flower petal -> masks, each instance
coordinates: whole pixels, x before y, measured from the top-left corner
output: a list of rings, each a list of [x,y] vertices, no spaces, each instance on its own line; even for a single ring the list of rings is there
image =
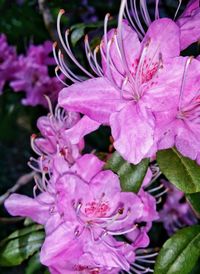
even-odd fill
[[[101,170],[105,163],[97,158],[95,155],[89,154],[85,154],[85,155],[78,159],[74,165],[71,170],[79,175],[85,180],[88,182]]]
[[[197,0],[193,0],[195,1],[190,1],[184,12],[179,18],[177,21],[178,26],[180,27],[181,35],[180,40],[181,46],[181,50],[185,49],[186,48],[191,44],[198,41],[200,39],[200,35],[199,31],[200,27],[200,14],[199,1]]]
[[[128,161],[134,164],[139,163],[145,156],[153,144],[154,122],[153,118],[151,114],[146,114],[142,111],[138,104],[130,103],[120,111],[115,113],[111,116],[110,121],[112,133],[114,140],[114,146],[119,153]]]
[[[148,58],[150,58],[150,62],[155,62],[159,60],[161,54],[162,58],[165,62],[168,58],[175,57],[179,56],[180,50],[180,44],[179,39],[180,35],[180,31],[177,25],[171,19],[163,18],[164,19],[159,19],[154,21],[150,26],[144,38],[143,43],[144,47],[147,43],[148,45]]]
[[[108,124],[111,113],[118,109],[123,102],[120,98],[120,92],[114,88],[109,82],[109,81],[104,78],[95,78],[83,82],[74,84],[68,88],[64,88],[59,94],[59,98],[58,99],[59,105],[63,107],[68,110],[79,112],[85,114],[96,121],[102,123]]]
[[[91,119],[87,116],[85,116],[71,128],[67,130],[63,133],[69,139],[72,144],[78,144],[83,138],[83,137],[91,132],[97,130],[100,125],[99,123]]]
[[[49,206],[49,202],[52,202],[52,198],[48,194],[44,193],[46,194],[41,194],[35,199],[29,197],[24,195],[17,194],[13,194],[8,197],[5,202],[5,206],[8,212],[13,216],[19,216],[28,217],[32,219],[34,221],[40,224],[45,224],[49,218],[50,217]],[[44,202],[39,202],[39,200],[44,200]]]

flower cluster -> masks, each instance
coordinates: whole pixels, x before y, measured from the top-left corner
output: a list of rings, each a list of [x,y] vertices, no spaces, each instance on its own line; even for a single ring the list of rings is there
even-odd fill
[[[173,234],[175,231],[181,228],[186,226],[190,226],[197,223],[197,219],[191,209],[184,196],[184,193],[178,190],[178,189],[168,182],[163,180],[164,187],[165,186],[168,190],[167,197],[163,207],[161,211],[159,212],[160,220],[163,224],[166,230],[169,235]]]
[[[15,73],[17,68],[16,65],[16,61],[17,57],[16,52],[14,48],[9,46],[7,42],[7,40],[4,34],[1,34],[0,37],[0,94],[2,93],[5,83],[11,79],[13,74],[14,73]]]
[[[63,87],[59,80],[55,77],[50,77],[48,67],[49,66],[55,65],[55,61],[53,57],[50,57],[50,53],[52,52],[52,44],[50,41],[46,41],[43,45],[36,46],[32,45],[28,48],[26,55],[17,56],[15,50],[7,44],[6,38],[3,34],[0,37],[1,48],[0,46],[0,54],[1,58],[0,67],[1,72],[0,81],[0,91],[2,92],[3,87],[6,81],[8,81],[13,90],[16,92],[22,91],[25,92],[25,97],[22,101],[22,104],[34,106],[39,105],[47,106],[47,102],[44,95],[48,96],[52,102],[56,102],[57,100],[59,90]]]
[[[82,81],[81,77],[74,76],[72,71],[65,69],[64,60],[59,56],[56,60],[61,70],[74,84],[60,91],[58,99],[59,105],[70,111],[81,112],[97,122],[110,126],[114,140],[114,147],[127,161],[137,164],[144,158],[153,156],[157,150],[169,148],[175,146],[184,155],[200,163],[199,114],[199,85],[200,79],[199,75],[200,63],[196,58],[180,56],[180,51],[188,44],[184,41],[192,39],[190,43],[198,40],[199,33],[196,28],[197,23],[190,19],[194,12],[199,24],[200,18],[199,1],[192,1],[177,22],[167,18],[160,19],[158,13],[154,22],[148,21],[148,31],[142,35],[145,30],[136,31],[127,20],[123,20],[123,14],[128,12],[128,6],[127,1],[122,1],[119,17],[118,28],[107,32],[108,14],[105,18],[105,33],[101,43],[92,53],[87,36],[85,42],[86,55],[96,77],[86,70],[75,58],[70,48],[68,38],[69,32],[66,36],[66,41],[62,38],[60,27],[60,20],[64,10],[60,12],[58,18],[58,32],[62,43],[69,57],[90,79]],[[133,8],[132,13],[139,26],[141,25],[138,17],[137,10]],[[145,20],[148,14],[144,4],[143,14]],[[97,62],[97,54],[100,50],[101,64]],[[186,31],[186,25],[190,23],[190,30]],[[133,25],[134,23],[129,13],[128,17]],[[182,19],[186,20],[185,24],[180,24]],[[156,4],[156,12],[158,8]]]
[[[45,226],[46,237],[40,253],[40,260],[53,274],[76,273],[96,274],[101,273],[141,273],[154,272],[151,268],[142,267],[141,262],[145,263],[156,254],[144,255],[138,254],[138,249],[147,247],[149,243],[148,233],[154,220],[159,218],[156,208],[156,201],[165,191],[153,196],[149,193],[155,193],[160,187],[151,188],[149,184],[161,174],[157,172],[152,180],[152,173],[149,168],[138,193],[123,192],[118,175],[104,168],[105,163],[92,154],[83,154],[84,136],[95,130],[101,125],[110,125],[115,148],[124,159],[131,163],[136,164],[146,157],[154,157],[157,150],[169,148],[174,146],[184,155],[200,163],[200,125],[199,121],[200,101],[200,63],[198,59],[181,56],[181,50],[199,39],[199,33],[190,18],[195,17],[195,24],[199,24],[199,4],[192,0],[179,19],[159,18],[158,5],[159,1],[155,0],[155,20],[151,21],[145,0],[140,1],[140,15],[137,11],[136,1],[121,0],[117,29],[108,30],[109,15],[105,16],[104,35],[99,46],[92,51],[87,35],[85,39],[85,48],[88,61],[94,73],[81,65],[74,55],[70,46],[69,38],[70,32],[66,32],[63,39],[60,23],[64,10],[60,11],[57,24],[60,41],[68,56],[85,75],[75,74],[65,62],[64,57],[60,50],[57,52],[55,42],[53,51],[57,67],[72,84],[61,90],[58,95],[58,104],[54,112],[48,99],[50,112],[47,116],[39,118],[37,125],[41,136],[32,135],[31,144],[38,157],[30,159],[29,165],[36,171],[34,193],[34,198],[13,193],[5,202],[5,206],[11,215],[28,217]],[[52,62],[48,49],[31,47],[26,57],[21,57],[22,70],[17,72],[11,84],[16,91],[23,89],[27,91],[27,98],[25,102],[43,102],[39,95],[40,87],[44,88],[47,74],[45,67]],[[188,209],[180,207],[181,214],[185,213],[184,222],[188,221]],[[180,196],[173,190],[176,198],[170,198],[180,204]],[[168,199],[162,211],[168,211]],[[35,89],[33,98],[28,92]],[[174,216],[173,221],[169,224],[170,230],[174,224]],[[144,21],[149,29],[143,29]],[[180,221],[179,217],[175,219],[176,224]],[[24,76],[27,72],[30,81]]]
[[[39,223],[44,225],[46,233],[46,238],[42,248],[40,258],[42,263],[48,266],[52,273],[74,273],[116,273],[122,270],[129,271],[129,269],[139,271],[142,267],[138,262],[148,259],[148,255],[136,255],[136,249],[145,247],[150,243],[147,233],[151,227],[152,221],[158,219],[158,215],[156,211],[156,200],[148,193],[141,189],[138,194],[122,192],[118,176],[111,171],[102,170],[105,163],[92,154],[79,155],[84,145],[83,136],[97,128],[99,124],[86,116],[82,118],[76,113],[68,113],[57,107],[55,113],[51,112],[48,116],[39,118],[38,124],[42,137],[32,136],[32,144],[35,151],[39,156],[38,160],[31,158],[30,165],[35,171],[41,172],[35,178],[34,199],[23,195],[13,194],[6,200],[5,205],[10,214],[29,217]],[[116,240],[116,236],[124,236],[126,240]],[[36,190],[42,191],[37,197]],[[149,174],[144,181],[149,180]]]

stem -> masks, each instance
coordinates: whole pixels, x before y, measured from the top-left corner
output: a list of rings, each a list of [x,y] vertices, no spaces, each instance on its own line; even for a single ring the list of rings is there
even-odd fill
[[[4,203],[4,202],[8,197],[11,194],[15,192],[21,187],[24,185],[25,185],[32,180],[35,174],[34,170],[33,172],[26,174],[22,175],[17,181],[14,186],[9,189],[8,189],[6,193],[0,196],[0,205]]]
[[[39,9],[43,17],[44,23],[46,28],[50,35],[52,40],[54,41],[58,41],[57,34],[55,27],[54,21],[52,15],[48,6],[48,1],[44,0],[38,0]]]

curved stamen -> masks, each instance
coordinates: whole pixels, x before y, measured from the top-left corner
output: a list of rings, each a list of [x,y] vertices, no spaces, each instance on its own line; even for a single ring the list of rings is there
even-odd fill
[[[63,39],[61,32],[61,17],[65,12],[62,8],[59,13],[57,19],[57,29],[59,38],[62,45],[64,49],[69,57],[74,63],[80,69],[88,76],[91,78],[93,78],[93,75],[88,72],[78,61],[73,54],[70,48],[68,39],[69,31],[69,30],[66,31],[65,36],[65,42]]]
[[[189,66],[191,64],[193,57],[194,56],[190,56],[185,63],[183,75],[181,83],[181,85],[179,97],[179,102],[178,109],[180,112],[181,108],[181,107],[183,95],[185,84],[186,77]]]
[[[182,0],[179,0],[179,3],[174,16],[174,21],[176,18],[182,3]]]
[[[57,78],[63,85],[68,87],[69,85],[64,82],[60,77],[58,74],[58,71],[61,70],[62,73],[62,70],[60,69],[61,68],[57,66],[55,69],[55,74]]]
[[[134,80],[131,74],[126,57],[124,48],[123,37],[122,33],[123,33],[122,27],[123,25],[123,18],[125,9],[127,2],[127,0],[122,0],[119,13],[118,20],[118,25],[117,40],[119,48],[121,55],[122,63],[124,67],[124,69],[129,80],[134,84]]]

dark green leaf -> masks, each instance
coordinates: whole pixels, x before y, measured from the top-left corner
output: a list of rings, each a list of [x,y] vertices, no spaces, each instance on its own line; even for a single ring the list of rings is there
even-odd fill
[[[33,256],[31,257],[26,268],[25,274],[31,274],[38,273],[38,270],[40,270],[41,266],[42,268],[39,257],[39,253],[38,252]]]
[[[33,226],[18,230],[14,232],[5,239],[0,243],[0,265],[3,266],[14,266],[19,265],[25,260],[31,256],[40,249],[41,246],[44,239],[44,232],[40,229],[42,229],[42,226],[38,225],[33,225]]]
[[[198,216],[200,216],[200,192],[196,192],[198,193],[188,194],[187,193],[186,197],[191,206]]]
[[[73,31],[71,35],[71,41],[73,46],[75,46],[78,41],[84,36],[85,32],[85,28],[83,27],[79,28],[78,28]]]
[[[188,227],[180,230],[175,234],[168,240],[166,242],[161,249],[156,261],[155,267],[154,274],[189,274],[197,262],[200,255],[200,225],[195,225],[197,226]]]
[[[148,168],[149,160],[147,159],[142,160],[138,165],[134,165],[129,163],[122,158],[117,151],[113,153],[113,155],[109,159],[106,164],[105,169],[109,169],[118,174],[120,179],[122,190],[128,192],[138,192],[145,176]]]
[[[157,160],[160,168],[162,172],[167,178],[168,180],[181,190],[186,193],[192,193],[199,192],[200,190],[200,168],[196,163],[196,162],[188,158],[182,156],[176,149],[172,148],[173,149],[162,150],[157,153]]]

